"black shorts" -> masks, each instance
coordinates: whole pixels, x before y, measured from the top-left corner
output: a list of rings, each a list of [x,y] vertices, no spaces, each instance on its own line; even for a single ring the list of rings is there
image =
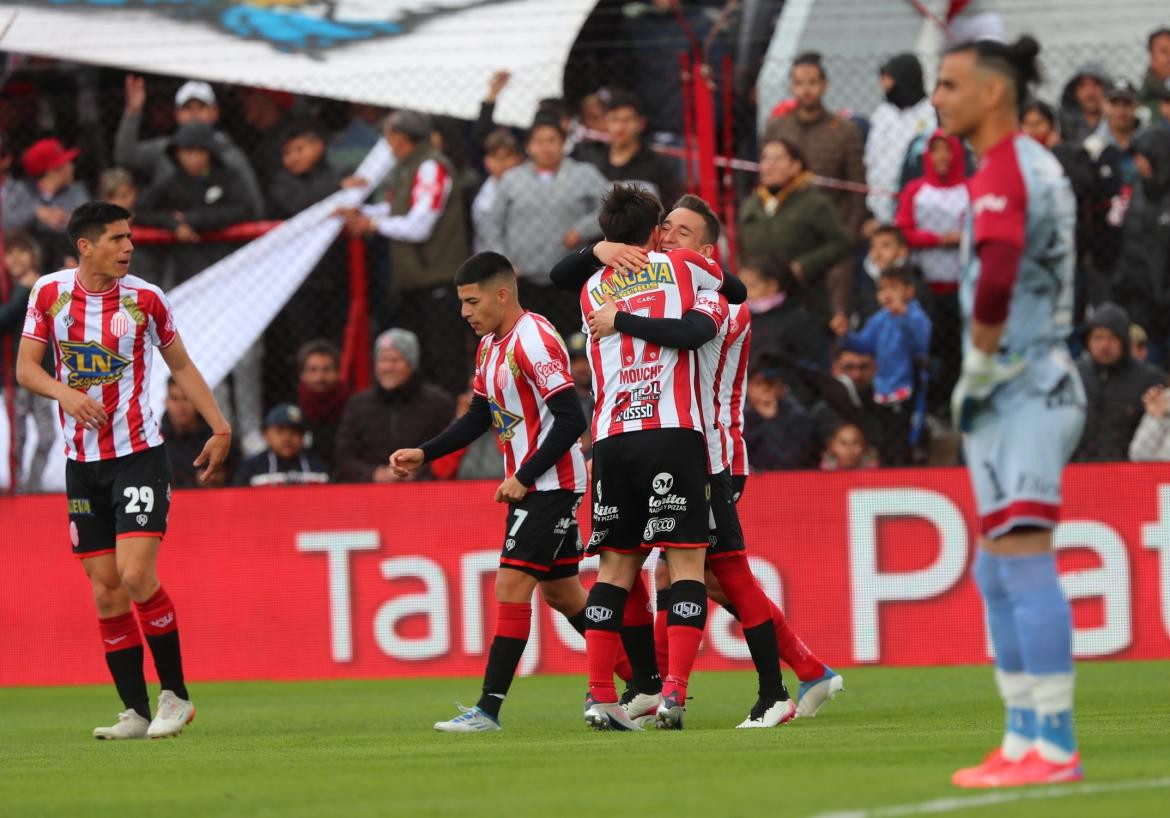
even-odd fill
[[[684,429],[657,429],[622,434],[599,441],[594,447],[593,462],[592,534],[587,549],[588,554],[606,550],[624,553],[636,553],[656,547],[706,547],[708,543],[709,491],[706,472],[707,457],[704,439],[700,432]]]
[[[567,490],[529,492],[519,503],[510,503],[506,521],[504,545],[500,556],[500,566],[523,571],[543,581],[577,576],[579,563],[583,556],[576,513],[583,495]]]
[[[736,475],[732,474],[730,478],[732,484],[734,501],[737,505],[745,491],[747,475]]]
[[[131,537],[161,537],[165,534],[170,503],[172,472],[170,461],[164,446],[160,446],[114,459],[86,462],[68,460],[66,464],[66,486],[70,523],[70,539],[73,553],[80,557],[90,557],[115,551],[116,540]]]
[[[745,550],[744,538],[736,507],[736,503],[742,487],[737,492],[734,477],[726,470],[709,477],[711,490],[710,503],[711,507],[709,545],[706,558],[713,559],[729,556]]]

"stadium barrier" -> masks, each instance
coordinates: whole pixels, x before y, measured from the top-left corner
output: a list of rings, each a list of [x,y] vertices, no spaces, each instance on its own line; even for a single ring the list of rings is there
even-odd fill
[[[178,611],[188,674],[195,679],[285,679],[479,675],[494,629],[493,576],[503,535],[503,508],[491,502],[493,484],[419,484],[177,491],[159,568]],[[812,649],[830,664],[930,665],[987,662],[990,650],[978,595],[968,572],[977,526],[966,475],[961,468],[819,474],[770,474],[752,477],[740,506],[754,569]],[[1057,532],[1065,588],[1074,601],[1074,649],[1079,658],[1170,659],[1170,468],[1159,465],[1073,466],[1066,475],[1066,515]],[[0,686],[106,682],[87,580],[70,552],[63,496],[0,497],[0,565],[5,566],[0,604]],[[522,672],[583,673],[583,640],[540,602]],[[712,615],[698,667],[704,669],[751,668],[739,627],[719,608]],[[595,559],[582,566],[589,582],[597,569]]]

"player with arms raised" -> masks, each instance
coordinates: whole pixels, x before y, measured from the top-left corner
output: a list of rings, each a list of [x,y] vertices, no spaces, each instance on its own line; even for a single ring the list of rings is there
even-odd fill
[[[579,439],[587,424],[574,390],[567,348],[546,318],[523,309],[517,298],[517,280],[511,261],[495,252],[472,255],[457,271],[456,282],[463,317],[482,339],[477,352],[472,401],[467,412],[439,435],[418,448],[397,450],[390,457],[390,465],[403,477],[428,462],[465,447],[493,426],[504,454],[506,478],[496,490],[495,500],[509,504],[504,540],[496,579],[497,629],[490,650],[480,701],[450,720],[433,725],[441,732],[474,732],[500,729],[499,713],[527,643],[532,615],[531,598],[537,585],[548,605],[561,612],[580,633],[585,629],[585,592],[577,577],[581,551],[576,514],[588,478]]]
[[[1074,261],[1075,202],[1070,186],[1053,154],[1019,132],[1018,111],[1029,84],[1038,78],[1036,41],[1027,36],[1012,45],[987,40],[955,46],[943,58],[933,99],[944,130],[969,141],[981,162],[970,182],[971,216],[963,245],[969,261],[962,274],[960,291],[965,327],[963,369],[952,400],[953,418],[962,432],[982,528],[973,573],[987,611],[999,690],[1007,710],[1004,740],[980,765],[955,772],[953,782],[969,788],[1078,781],[1082,774],[1072,723],[1074,675],[1071,648],[1071,611],[1060,584],[1053,548],[1053,530],[1060,516],[1062,471],[1079,441],[1085,418],[1085,390],[1064,346],[1070,323]]]
[[[177,735],[196,715],[184,682],[176,610],[156,575],[157,554],[166,529],[170,502],[171,467],[145,385],[150,382],[151,345],[157,346],[173,377],[214,431],[194,464],[206,467],[199,477],[202,483],[221,466],[229,450],[231,431],[203,377],[189,357],[175,327],[169,303],[159,288],[128,274],[133,250],[128,211],[113,204],[94,202],[76,208],[66,229],[80,259],[78,267],[42,277],[31,292],[17,367],[18,382],[30,391],[58,401],[66,448],[66,479],[72,548],[90,578],[107,665],[126,709],[113,726],[94,729],[96,739],[156,738]],[[143,666],[142,632],[149,645],[162,686],[157,713],[152,721]],[[45,372],[40,365],[47,345],[53,345],[56,377]]]

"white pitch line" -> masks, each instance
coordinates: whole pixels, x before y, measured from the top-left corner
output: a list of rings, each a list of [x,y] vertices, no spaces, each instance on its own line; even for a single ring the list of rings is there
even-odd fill
[[[951,812],[963,809],[993,806],[1017,801],[1047,799],[1112,792],[1161,788],[1170,788],[1170,777],[1135,781],[1059,786],[1040,789],[1019,789],[1007,791],[996,791],[974,796],[945,798],[916,803],[873,808],[819,813],[811,818],[895,818],[905,816]]]

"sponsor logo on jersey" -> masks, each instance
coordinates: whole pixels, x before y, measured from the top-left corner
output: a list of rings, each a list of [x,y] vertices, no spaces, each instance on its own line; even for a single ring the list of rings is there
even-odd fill
[[[523,418],[507,410],[494,401],[490,401],[489,405],[492,423],[501,441],[509,441],[515,436],[517,429],[523,422]]]
[[[687,508],[687,502],[686,498],[678,495],[670,494],[660,497],[651,496],[648,501],[648,509],[650,513],[655,514],[664,510],[673,511],[685,511]]]
[[[676,520],[672,518],[659,518],[655,517],[648,520],[643,533],[643,540],[649,542],[657,533],[665,533],[673,531],[676,526]]]
[[[507,538],[505,544],[506,551],[510,551],[514,549],[516,545],[516,540],[513,538]]]
[[[174,611],[167,613],[161,617],[149,621],[149,623],[152,627],[161,629],[171,624],[175,618]]]
[[[595,304],[600,305],[608,295],[616,300],[639,293],[657,289],[662,285],[675,283],[674,271],[669,262],[654,262],[633,273],[615,271],[590,290],[590,296]]]
[[[601,530],[594,531],[588,541],[588,548],[593,548],[602,544],[606,539],[610,533],[608,529],[603,529]]]
[[[592,516],[594,522],[610,522],[618,519],[619,515],[619,510],[617,506],[606,505],[599,503],[595,503],[593,507],[593,512]]]
[[[535,363],[533,367],[536,381],[538,388],[544,389],[552,377],[565,371],[564,364],[558,360],[551,360],[549,361],[539,361]]]
[[[662,472],[656,475],[652,481],[652,488],[660,496],[668,493],[673,486],[674,480],[673,476],[669,473]]]
[[[614,410],[614,422],[620,422],[649,419],[655,416],[657,409],[657,403],[661,396],[661,385],[658,381],[643,387],[616,396]]]
[[[522,374],[519,366],[516,361],[514,351],[509,349],[505,356],[508,368],[514,378],[519,379]]]
[[[129,329],[129,320],[124,312],[118,311],[111,316],[109,323],[109,330],[110,334],[117,338],[123,337]]]
[[[658,364],[656,365],[646,366],[620,370],[618,374],[619,383],[625,385],[633,384],[655,379],[659,377],[663,370],[663,365]]]
[[[601,623],[613,618],[614,614],[613,610],[607,607],[597,605],[588,606],[585,610],[586,618],[590,621],[596,623]]]
[[[72,315],[66,314],[62,319],[62,323],[65,328],[69,328],[75,323],[74,319]]]
[[[112,351],[96,341],[59,341],[62,362],[71,371],[66,384],[72,388],[85,389],[118,381],[122,376],[124,369],[130,364],[130,360]]]
[[[1003,212],[1007,209],[1008,200],[1006,196],[987,193],[975,200],[972,205],[972,211],[975,216],[978,216],[985,212]]]
[[[688,601],[682,601],[674,604],[671,609],[673,613],[681,618],[687,619],[699,616],[702,612],[702,606],[697,603]]]
[[[72,295],[67,291],[61,293],[53,304],[48,310],[47,313],[50,318],[55,318],[58,313],[72,300]]]
[[[90,499],[81,498],[76,499],[69,499],[68,504],[68,514],[73,515],[77,515],[88,516],[93,514],[91,503]]]
[[[36,324],[43,323],[44,318],[41,312],[34,307],[29,307],[26,313],[26,317],[32,320]]]
[[[128,295],[124,295],[120,302],[134,323],[141,326],[146,323],[146,317],[135,301]]]

